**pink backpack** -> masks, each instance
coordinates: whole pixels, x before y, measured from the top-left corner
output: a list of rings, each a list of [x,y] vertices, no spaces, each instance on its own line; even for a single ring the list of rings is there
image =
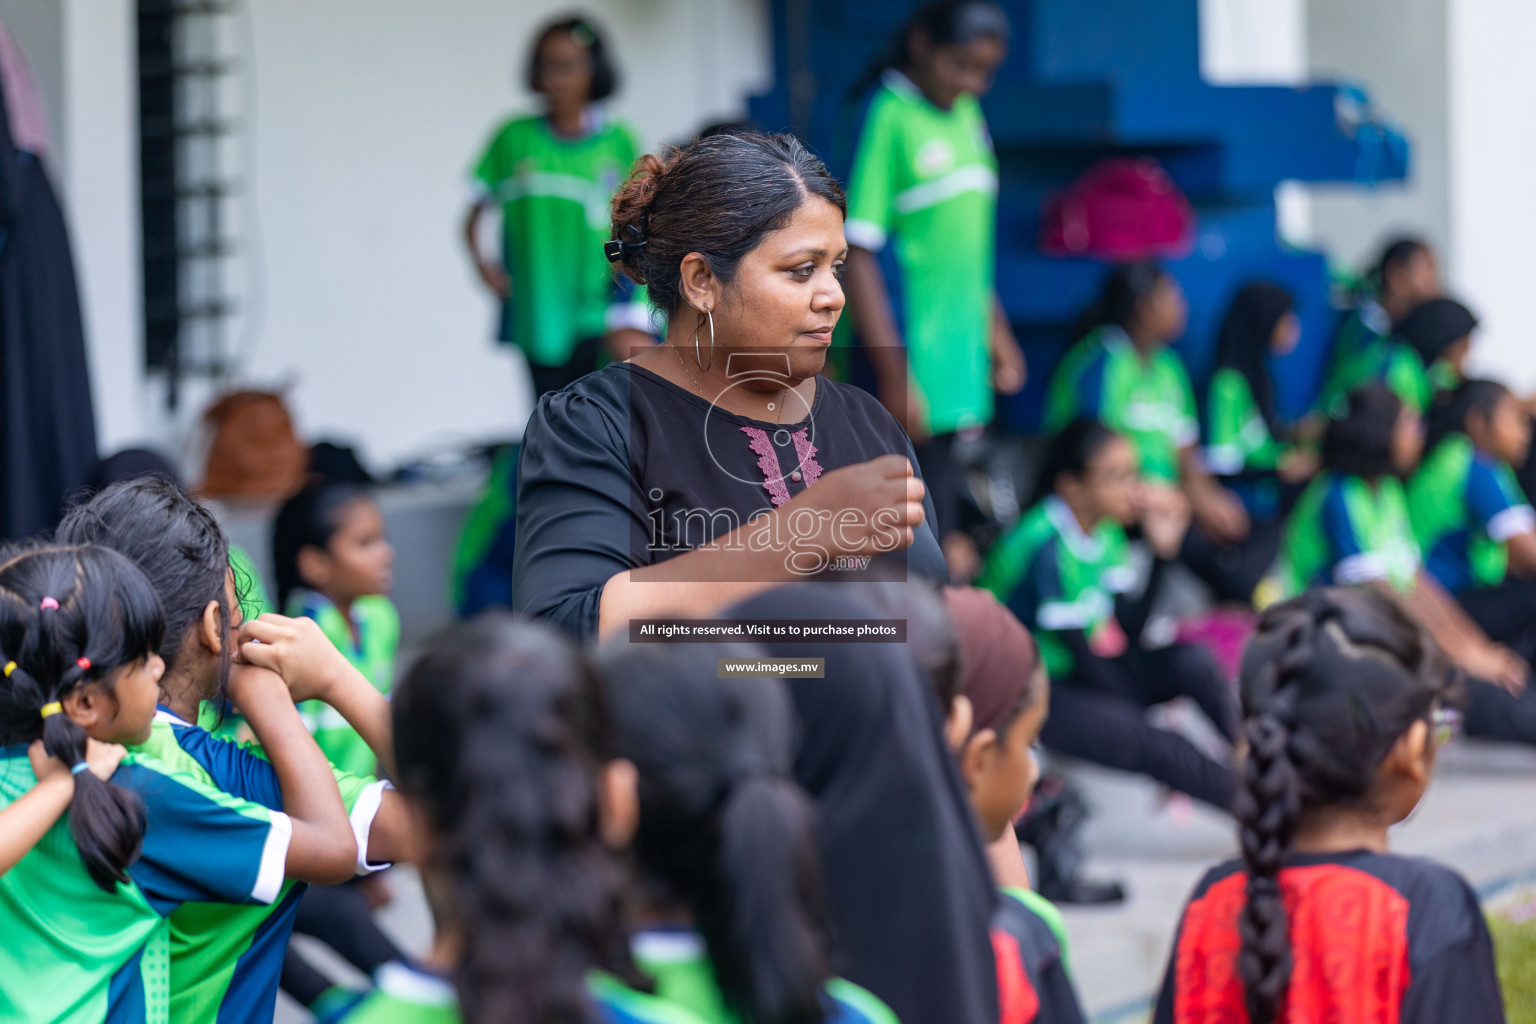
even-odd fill
[[[1042,253],[1054,256],[1090,256],[1111,261],[1186,256],[1194,244],[1195,218],[1191,205],[1155,158],[1110,158],[1093,165],[1068,186],[1047,201],[1038,242]]]

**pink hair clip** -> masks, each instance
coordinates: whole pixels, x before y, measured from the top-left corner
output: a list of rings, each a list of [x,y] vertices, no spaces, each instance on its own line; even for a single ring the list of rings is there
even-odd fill
[[[77,666],[84,671],[89,671],[92,665],[91,659],[83,656],[77,659]]]
[[[45,596],[40,603],[40,610],[46,611],[59,609],[60,605],[56,598],[49,596]]]

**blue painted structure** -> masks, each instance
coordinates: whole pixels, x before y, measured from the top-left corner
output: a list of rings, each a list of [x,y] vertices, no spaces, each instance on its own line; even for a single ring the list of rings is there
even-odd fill
[[[1046,381],[1069,338],[1070,326],[1097,293],[1106,268],[1097,260],[1044,257],[1035,247],[1044,200],[1101,158],[1128,155],[1156,156],[1191,201],[1200,220],[1194,253],[1170,264],[1190,299],[1189,330],[1178,344],[1199,389],[1208,377],[1220,318],[1232,293],[1245,281],[1261,277],[1281,282],[1296,294],[1303,323],[1302,345],[1275,370],[1281,413],[1296,416],[1311,403],[1337,320],[1324,255],[1282,247],[1276,237],[1274,189],[1283,180],[1374,183],[1407,177],[1407,143],[1389,127],[1355,121],[1363,96],[1348,86],[1318,83],[1299,88],[1209,86],[1199,76],[1198,0],[1002,0],[1014,25],[1014,45],[983,105],[1000,160],[997,288],[1030,361],[1030,385],[1003,406],[1003,421],[1018,430],[1037,426]],[[752,119],[771,130],[794,130],[810,143],[840,177],[846,177],[863,98],[853,91],[917,5],[917,0],[772,0],[776,88],[751,102]]]

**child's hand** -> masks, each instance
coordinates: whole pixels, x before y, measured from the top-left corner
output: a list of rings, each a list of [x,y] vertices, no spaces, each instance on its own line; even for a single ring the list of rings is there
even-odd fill
[[[296,704],[313,699],[327,702],[333,686],[350,675],[350,664],[314,621],[308,618],[291,618],[266,612],[257,619],[246,621],[239,630],[240,661],[274,671],[283,678]]]
[[[127,755],[126,747],[118,744],[100,742],[94,739],[88,739],[86,758],[90,772],[103,781],[109,780]]]
[[[28,749],[28,756],[35,776],[40,783],[60,774],[68,772],[68,767],[60,760],[47,754],[42,739],[32,741]]]

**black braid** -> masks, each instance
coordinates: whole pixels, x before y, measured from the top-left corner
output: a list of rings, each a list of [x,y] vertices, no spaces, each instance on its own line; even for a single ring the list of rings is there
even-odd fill
[[[1300,812],[1300,782],[1289,752],[1292,698],[1289,688],[1297,672],[1305,672],[1312,657],[1313,624],[1310,612],[1299,608],[1275,626],[1281,649],[1261,664],[1248,682],[1252,697],[1268,696],[1244,722],[1244,736],[1248,746],[1240,790],[1234,809],[1238,821],[1242,853],[1248,877],[1245,905],[1238,921],[1242,944],[1237,970],[1244,983],[1248,1013],[1252,1024],[1269,1024],[1276,1019],[1291,977],[1292,960],[1286,915],[1278,878],[1295,833]]]

